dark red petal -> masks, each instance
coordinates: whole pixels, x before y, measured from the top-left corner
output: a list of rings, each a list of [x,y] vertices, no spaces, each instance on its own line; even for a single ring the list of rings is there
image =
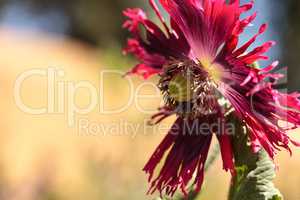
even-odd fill
[[[201,58],[208,55],[214,57],[217,52],[219,47],[231,36],[231,33],[240,15],[238,1],[233,1],[229,4],[222,0],[212,1],[208,0],[198,1],[167,0],[160,0],[161,3],[166,10],[170,14],[172,21],[173,19],[184,34],[192,49],[197,59]]]
[[[288,136],[286,131],[292,129],[299,127],[300,123],[300,103],[298,94],[283,94],[272,88],[274,82],[267,82],[264,78],[270,77],[276,80],[282,76],[278,74],[267,73],[276,66],[279,62],[275,62],[265,70],[255,69],[251,68],[245,65],[237,65],[232,67],[237,72],[231,71],[239,75],[233,76],[229,87],[229,85],[222,83],[219,88],[221,92],[231,103],[240,119],[245,122],[246,125],[250,132],[250,137],[252,144],[253,150],[256,151],[262,146],[269,154],[273,158],[277,151],[282,147],[290,151],[289,144],[295,144],[295,142]],[[290,127],[280,127],[278,123],[281,121],[289,122]],[[244,76],[244,78],[238,78]],[[247,72],[248,74],[242,72]]]
[[[143,10],[138,8],[132,9],[128,9],[123,12],[126,17],[128,18],[123,25],[123,27],[128,29],[132,34],[133,38],[128,40],[127,46],[124,50],[124,53],[131,53],[135,55],[140,61],[140,65],[138,65],[129,73],[136,73],[141,74],[145,77],[149,77],[150,75],[154,74],[160,70],[168,59],[172,58],[185,58],[189,55],[190,49],[188,44],[182,34],[178,30],[177,35],[173,31],[171,32],[167,26],[164,19],[160,13],[157,6],[153,0],[150,0],[150,4],[165,27],[167,34],[167,36],[156,24],[149,20]],[[140,29],[144,29],[145,33],[144,32]]]
[[[204,167],[212,137],[212,134],[202,134],[196,131],[199,129],[191,129],[195,123],[199,123],[201,121],[186,121],[180,118],[178,118],[168,134],[156,150],[143,170],[149,174],[149,180],[151,183],[149,193],[153,193],[157,190],[161,193],[165,193],[170,196],[174,195],[175,191],[179,188],[185,193],[187,192],[187,186],[193,175],[196,171],[196,178],[194,183],[198,191],[200,189],[203,182],[204,172]],[[167,154],[166,159],[158,176],[154,180],[153,177],[154,171],[158,164],[163,158],[165,154]]]
[[[235,57],[239,56],[245,52],[251,45],[252,44],[255,42],[257,37],[263,33],[264,33],[267,27],[266,23],[265,25],[264,23],[260,28],[258,33],[251,38],[250,40],[241,47],[234,52],[232,56]]]
[[[149,2],[151,6],[160,20],[166,30],[170,37],[171,34],[169,29],[167,25],[165,20],[160,12],[158,7],[155,1],[156,0],[149,0]]]
[[[243,60],[243,62],[247,64],[251,64],[261,59],[268,59],[268,57],[261,55],[263,54],[269,50],[270,48],[276,44],[276,42],[272,41],[268,41],[261,46],[254,49],[254,50],[243,56],[239,57],[239,59]]]
[[[139,64],[137,65],[132,69],[128,72],[127,73],[126,75],[136,74],[141,76],[145,79],[147,79],[151,76],[157,74],[161,71],[160,69],[156,69],[152,67],[142,64]]]
[[[228,133],[225,132],[224,134],[218,135],[217,136],[220,146],[221,153],[223,162],[223,166],[224,170],[228,171],[229,169],[233,174],[234,172],[234,159],[233,155],[231,142],[230,137],[228,134]]]

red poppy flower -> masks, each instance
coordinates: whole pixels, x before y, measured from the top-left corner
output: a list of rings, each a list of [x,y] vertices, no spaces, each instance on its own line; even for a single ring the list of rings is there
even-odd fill
[[[161,4],[170,17],[170,25],[167,24],[154,0],[150,0],[150,4],[163,25],[163,29],[148,19],[145,13],[140,9],[126,9],[123,14],[129,18],[123,25],[132,33],[132,38],[128,40],[128,45],[123,52],[135,54],[140,63],[128,73],[133,74],[139,74],[147,78],[152,75],[159,74],[161,79],[158,85],[164,95],[165,105],[152,119],[154,123],[158,123],[172,114],[177,114],[177,119],[170,131],[156,150],[143,170],[150,175],[149,179],[151,186],[149,193],[157,191],[172,196],[179,187],[186,194],[188,182],[196,175],[194,183],[197,191],[201,190],[204,174],[204,167],[213,134],[216,134],[220,145],[225,170],[234,171],[234,162],[228,130],[223,126],[226,122],[226,112],[231,109],[249,131],[250,142],[254,152],[264,148],[272,159],[281,147],[290,150],[290,143],[300,146],[287,135],[287,131],[296,128],[300,125],[300,102],[298,93],[284,94],[274,89],[274,86],[283,75],[270,72],[279,64],[276,62],[262,69],[254,68],[253,63],[263,59],[269,59],[264,55],[276,42],[269,41],[251,51],[247,51],[259,35],[265,32],[267,25],[263,24],[259,29],[258,33],[242,46],[238,47],[239,36],[244,30],[256,17],[256,13],[244,19],[240,19],[241,14],[252,8],[253,2],[241,6],[239,0],[230,0],[227,4],[226,0],[160,0]],[[159,163],[164,157],[165,161],[157,177],[153,177],[154,171]],[[285,126],[278,126],[281,121],[287,122]],[[201,125],[207,125],[206,132]],[[226,103],[222,103],[219,99],[225,99]],[[222,128],[215,128],[216,123]]]

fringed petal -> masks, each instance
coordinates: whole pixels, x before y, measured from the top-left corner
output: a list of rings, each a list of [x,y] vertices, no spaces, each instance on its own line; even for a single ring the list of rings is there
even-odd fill
[[[167,31],[167,36],[158,26],[148,19],[144,11],[138,8],[125,10],[123,14],[128,18],[123,25],[123,27],[129,30],[134,38],[128,40],[127,45],[128,46],[124,49],[124,53],[131,53],[135,55],[139,60],[140,64],[130,71],[129,74],[132,74],[136,72],[144,76],[144,78],[154,74],[160,70],[168,59],[179,58],[184,58],[188,56],[190,51],[190,47],[183,36],[179,30],[177,30],[177,33],[173,31],[171,32],[166,23],[164,19],[160,13],[156,4],[153,0],[149,0],[152,7]],[[138,72],[143,71],[142,74]],[[143,28],[145,32],[141,30]]]
[[[243,121],[248,128],[253,149],[257,151],[261,145],[266,150],[272,159],[275,155],[281,147],[290,151],[290,144],[296,143],[288,136],[285,128],[279,126],[279,122],[285,121],[293,125],[290,129],[298,127],[300,124],[300,114],[299,100],[297,97],[280,93],[272,88],[272,83],[264,82],[260,82],[257,84],[249,80],[245,85],[230,85],[223,84],[219,86],[220,91],[230,102],[235,109],[237,116]],[[257,72],[256,79],[261,79]],[[248,92],[250,95],[246,96]],[[255,77],[255,74],[251,75]]]
[[[217,135],[218,140],[220,145],[220,147],[223,163],[223,169],[227,171],[229,170],[233,175],[234,173],[234,160],[232,148],[230,137],[227,132],[224,133],[220,135]]]
[[[200,190],[203,182],[204,174],[204,167],[210,145],[211,144],[212,134],[202,134],[199,130],[199,123],[203,121],[203,123],[208,122],[207,119],[199,119],[199,121],[187,121],[181,118],[178,118],[168,134],[156,150],[143,170],[149,174],[149,181],[151,182],[151,186],[149,192],[151,194],[158,190],[161,194],[164,193],[170,196],[174,195],[175,191],[179,188],[185,193],[187,193],[187,187],[195,172],[196,177],[194,182],[196,190]],[[159,162],[162,160],[166,153],[167,155],[162,168],[158,176],[154,180],[153,177],[154,171]]]
[[[131,53],[142,63],[137,65],[126,74],[128,75],[135,74],[143,76],[145,80],[146,79],[153,75],[154,75],[160,72],[162,67],[166,61],[165,58],[157,54],[150,54],[143,48],[138,40],[134,39],[129,39],[127,43],[127,46],[123,51],[124,54]]]
[[[152,67],[142,64],[139,64],[137,65],[124,75],[130,75],[134,74],[142,76],[145,79],[147,79],[153,75],[157,74],[161,71],[160,69],[156,69]]]
[[[235,1],[229,4],[222,0],[215,1],[205,0],[201,2],[197,1],[169,0],[159,0],[165,9],[180,28],[184,34],[192,49],[194,53],[195,59],[210,56],[215,57],[219,48],[230,36],[235,24],[238,20],[241,13],[239,9],[238,1]]]

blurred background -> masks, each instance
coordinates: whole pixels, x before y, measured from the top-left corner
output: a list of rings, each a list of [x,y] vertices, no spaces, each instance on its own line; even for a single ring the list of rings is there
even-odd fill
[[[141,169],[162,138],[165,131],[143,126],[151,114],[140,114],[137,108],[133,105],[121,113],[106,115],[96,108],[88,114],[76,115],[74,126],[69,126],[66,114],[55,112],[38,115],[30,115],[23,112],[16,106],[13,91],[16,79],[22,72],[33,69],[47,70],[50,66],[64,71],[64,77],[57,77],[57,82],[78,82],[86,79],[98,89],[103,86],[102,100],[108,108],[115,108],[125,104],[130,94],[124,79],[116,74],[102,81],[99,74],[104,70],[127,70],[136,63],[131,57],[122,57],[121,50],[129,34],[121,28],[124,18],[121,13],[125,7],[140,7],[150,10],[146,0],[4,0],[0,0],[0,88],[0,109],[2,116],[0,123],[0,200],[58,200],[73,199],[106,200],[125,199],[138,200],[155,198],[145,195],[147,188],[147,180]],[[299,89],[300,79],[300,69],[298,60],[300,55],[300,2],[296,0],[258,0],[255,9],[259,11],[259,16],[254,25],[246,32],[244,41],[256,30],[262,22],[269,21],[270,28],[266,34],[259,39],[258,43],[272,38],[279,44],[268,53],[272,59],[279,59],[282,66],[289,66],[288,87],[291,92]],[[279,167],[276,183],[287,200],[300,200],[300,194],[300,150],[295,149],[293,158],[286,152],[280,153],[276,162]],[[230,179],[228,174],[222,171],[221,163],[219,159],[206,175],[206,181],[203,193],[199,199],[225,199]],[[21,96],[25,103],[34,107],[43,107],[47,102],[47,80],[43,77],[33,77],[23,83]],[[93,134],[80,133],[78,125],[81,119],[111,128],[113,122],[120,125],[122,119],[137,126],[136,131],[113,130],[111,135],[106,128]],[[76,104],[83,107],[91,100],[85,90],[79,91],[76,95]],[[154,109],[159,106],[160,98],[139,102],[146,107]],[[152,94],[154,89],[145,87],[141,90],[141,94]],[[163,123],[168,127],[173,122],[172,118]],[[143,81],[134,77],[134,84],[137,85]],[[154,16],[154,12],[149,12],[149,16]],[[54,106],[58,106],[57,99]],[[155,78],[150,81],[156,82]]]

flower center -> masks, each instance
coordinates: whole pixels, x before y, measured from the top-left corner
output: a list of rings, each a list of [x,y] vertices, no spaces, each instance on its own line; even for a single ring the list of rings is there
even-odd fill
[[[164,66],[164,70],[162,74],[160,79],[159,86],[164,96],[165,103],[174,110],[178,115],[197,117],[201,115],[206,115],[211,114],[215,112],[218,105],[217,98],[216,85],[213,79],[213,82],[212,80],[213,77],[218,78],[202,67],[201,69],[198,64],[197,64],[192,61],[171,61],[173,62]]]
[[[171,98],[172,98],[176,101],[181,102],[186,102],[191,100],[193,94],[192,85],[192,81],[190,77],[185,76],[181,74],[176,74],[171,80],[169,83],[168,87],[168,91]]]

